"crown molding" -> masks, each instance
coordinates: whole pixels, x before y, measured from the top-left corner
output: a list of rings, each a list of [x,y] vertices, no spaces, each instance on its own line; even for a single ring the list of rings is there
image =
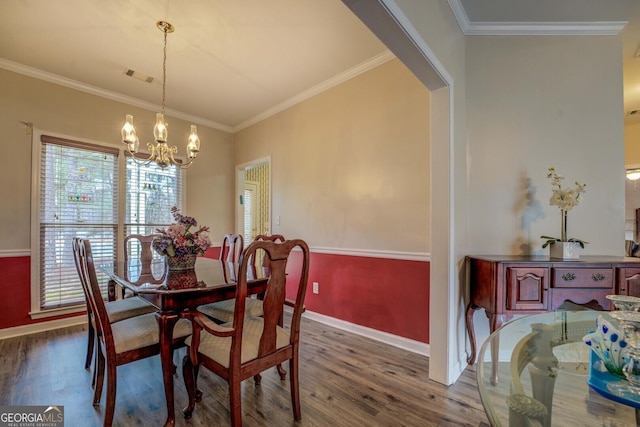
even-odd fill
[[[388,50],[301,93],[233,127],[170,109],[166,109],[166,114],[172,117],[231,133],[237,132],[276,114],[342,83],[389,61],[396,57]],[[161,106],[117,93],[109,91],[37,69],[0,58],[0,68],[84,92],[152,111],[159,111]]]
[[[627,23],[625,20],[620,22],[488,22],[470,23],[465,31],[465,35],[583,35],[614,36],[618,34],[624,27]]]
[[[466,31],[470,23],[468,17],[464,8],[459,0],[447,0],[456,20],[457,21],[462,32],[466,35],[467,33]]]
[[[63,86],[108,99],[141,108],[151,111],[156,112],[161,110],[161,106],[151,103],[142,100],[106,90],[31,67],[0,58],[0,68]],[[232,128],[226,125],[171,109],[166,109],[166,115],[183,120],[227,132],[231,132]]]
[[[447,0],[450,7],[464,35],[598,35],[602,36],[607,35],[617,35],[624,27],[629,22],[625,21],[589,22],[471,22],[468,17],[464,8],[459,0]]]
[[[237,132],[268,118],[291,107],[323,92],[391,60],[396,57],[390,51],[386,51],[370,59],[311,88],[270,108],[255,116],[239,124],[232,129],[233,133]]]

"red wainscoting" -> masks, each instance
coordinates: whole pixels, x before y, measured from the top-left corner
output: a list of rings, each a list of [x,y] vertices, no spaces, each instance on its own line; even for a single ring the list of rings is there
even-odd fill
[[[305,302],[307,310],[352,323],[425,343],[429,343],[429,305],[430,263],[425,261],[415,261],[315,253],[311,253],[309,280]],[[294,272],[299,269],[301,252],[294,252],[288,266],[288,271]],[[319,294],[313,294],[313,282],[319,282]],[[288,298],[295,298],[295,289],[287,294]],[[296,280],[292,275],[292,281]]]
[[[309,311],[352,323],[425,343],[429,343],[429,262],[376,258],[330,254],[312,253],[309,280],[305,304]],[[34,320],[29,317],[30,305],[30,257],[8,257],[0,259],[0,295],[0,329],[24,325],[73,316],[77,314]],[[300,252],[293,252],[288,269],[294,282],[300,261]],[[208,249],[206,256],[217,260],[220,247]],[[313,294],[313,282],[319,282],[319,294]],[[288,298],[295,298],[295,290],[291,289]]]
[[[50,318],[45,318],[36,320],[32,320],[29,314],[31,308],[30,297],[30,256],[19,257],[0,257],[0,264],[0,294],[2,297],[0,300],[0,329],[37,323],[68,317],[78,316],[78,313]],[[81,315],[86,318],[86,314]]]
[[[211,247],[207,249],[204,256],[207,258],[215,259],[219,259],[220,252],[221,248],[219,247]]]
[[[0,312],[3,314],[0,317],[0,328],[5,328],[33,323],[29,315],[30,307],[30,257],[27,256],[23,257],[12,257],[0,258],[0,272],[2,279],[0,282],[0,293],[3,297],[0,300]]]

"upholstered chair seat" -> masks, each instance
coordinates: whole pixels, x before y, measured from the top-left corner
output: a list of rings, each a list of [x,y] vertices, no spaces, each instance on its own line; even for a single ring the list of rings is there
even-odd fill
[[[112,324],[112,328],[115,350],[117,354],[123,353],[128,351],[153,345],[159,343],[159,327],[155,314],[145,314],[117,322]],[[191,334],[191,322],[185,319],[181,319],[174,325],[173,336],[174,340],[186,337]]]
[[[198,307],[198,310],[209,317],[223,323],[232,322],[234,316],[235,298],[231,299],[209,304],[206,304]],[[246,298],[245,315],[248,317],[262,317],[264,314],[263,305],[262,301],[255,298]]]
[[[119,300],[107,302],[105,304],[106,309],[109,320],[112,323],[118,322],[129,318],[155,312],[157,311],[157,307],[156,307],[142,298],[138,297],[132,297]]]
[[[244,323],[242,340],[241,363],[245,363],[257,358],[258,354],[260,341],[264,328],[264,318],[247,318]],[[200,343],[199,352],[214,360],[227,369],[229,366],[229,361],[232,337],[220,337],[210,334],[203,334]],[[285,346],[289,345],[290,337],[289,333],[277,325],[276,330],[276,349],[284,348]],[[232,328],[234,323],[230,322],[220,326],[223,328],[227,327]],[[187,346],[191,345],[191,337],[188,337],[185,342]]]

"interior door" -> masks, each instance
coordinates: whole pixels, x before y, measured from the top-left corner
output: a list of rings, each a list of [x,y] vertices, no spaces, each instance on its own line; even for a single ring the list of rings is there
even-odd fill
[[[260,234],[271,235],[271,197],[270,174],[270,159],[266,158],[237,167],[238,172],[236,186],[239,203],[236,213],[236,228],[237,232],[242,233],[245,240],[245,245],[253,240],[255,236]]]

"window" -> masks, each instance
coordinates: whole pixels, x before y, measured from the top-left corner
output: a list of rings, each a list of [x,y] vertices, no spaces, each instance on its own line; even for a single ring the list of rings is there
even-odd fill
[[[126,234],[150,234],[174,221],[169,210],[173,205],[182,206],[182,171],[174,165],[163,169],[155,165],[139,165],[128,156],[120,167],[122,156],[116,148],[34,133],[34,168],[39,173],[33,190],[34,198],[32,232],[32,316],[37,317],[77,310],[85,301],[75,266],[70,238],[77,236],[90,239],[96,264],[109,262],[122,255],[118,248]],[[106,277],[98,275],[106,295]],[[119,207],[124,204],[123,217]],[[124,180],[124,186],[119,185],[120,180]]]
[[[163,228],[174,222],[170,211],[172,206],[181,207],[182,195],[182,174],[180,168],[172,165],[163,169],[155,164],[141,165],[135,162],[131,157],[126,157],[126,207],[123,237],[130,234],[139,234],[146,235],[155,233],[158,228]],[[141,248],[137,240],[130,241],[131,246],[125,249],[134,254],[140,252]],[[160,258],[160,254],[153,252],[154,258]]]
[[[124,235],[131,234],[153,234],[157,228],[162,228],[174,222],[170,209],[175,205],[181,208],[182,194],[182,171],[177,167],[173,165],[163,169],[155,164],[143,165],[138,164],[131,157],[126,158],[126,207]]]

